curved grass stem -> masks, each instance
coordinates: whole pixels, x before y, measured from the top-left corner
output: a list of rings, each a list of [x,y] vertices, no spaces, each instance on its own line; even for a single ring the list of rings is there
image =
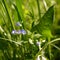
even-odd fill
[[[51,45],[49,44],[49,59],[51,60]],[[50,38],[48,38],[48,43],[50,42]]]
[[[45,44],[40,51],[36,54],[34,58],[36,59],[39,54],[41,54],[41,51],[45,50],[49,44],[51,44],[57,41],[60,41],[60,38],[56,38],[58,39],[55,39]]]

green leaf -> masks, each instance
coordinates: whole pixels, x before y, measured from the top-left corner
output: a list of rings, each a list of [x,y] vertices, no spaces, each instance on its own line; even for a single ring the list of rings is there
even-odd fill
[[[22,6],[22,0],[16,0],[16,6],[18,10],[19,14],[21,17],[20,17],[23,21],[24,19],[23,11]]]
[[[41,19],[39,23],[35,26],[32,28],[38,31],[37,32],[41,34],[46,37],[51,37],[52,36],[51,31],[52,26],[53,22],[54,11],[54,7],[53,9],[54,6],[51,6]]]
[[[15,13],[17,12],[18,13],[14,15],[17,16],[19,21],[22,22],[19,20],[22,20],[18,10],[16,5],[14,3],[13,5],[15,8],[16,12]]]
[[[8,5],[6,1],[7,0],[2,0],[2,2],[6,11],[6,16],[7,14],[8,20],[9,20],[11,24],[13,29],[15,29],[15,27],[11,16],[10,11],[8,7]]]

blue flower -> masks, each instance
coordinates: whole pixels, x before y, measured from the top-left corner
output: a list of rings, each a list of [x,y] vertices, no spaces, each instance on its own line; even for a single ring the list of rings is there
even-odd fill
[[[16,26],[22,26],[20,22],[18,22],[17,21]]]
[[[21,34],[25,35],[26,33],[26,32],[23,28],[21,31]]]
[[[14,30],[13,29],[12,34],[16,34],[16,30]]]
[[[21,34],[25,35],[26,33],[27,32],[23,29],[21,30],[17,30],[19,31],[14,30],[13,29],[12,34]]]
[[[21,34],[21,30],[19,30],[15,33],[17,34]]]

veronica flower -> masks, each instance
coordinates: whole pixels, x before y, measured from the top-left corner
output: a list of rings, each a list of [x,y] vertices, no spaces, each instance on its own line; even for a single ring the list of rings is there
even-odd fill
[[[22,26],[22,25],[19,21],[18,23],[17,21],[16,26]]]
[[[25,35],[26,33],[27,32],[23,29],[21,30],[19,30],[15,33],[17,34],[21,34]]]
[[[21,34],[21,30],[17,30],[19,31],[16,31],[16,34]]]
[[[21,34],[25,35],[26,33],[26,32],[23,28],[21,31]]]
[[[12,34],[16,34],[16,30],[14,30],[13,29]]]
[[[14,30],[13,29],[12,34],[21,34],[25,35],[26,33],[27,32],[23,29],[21,30],[17,30],[19,31]]]

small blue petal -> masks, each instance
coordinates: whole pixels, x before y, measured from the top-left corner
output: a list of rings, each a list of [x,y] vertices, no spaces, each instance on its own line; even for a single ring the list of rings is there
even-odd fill
[[[26,33],[27,32],[23,29],[22,28],[21,32],[24,36]]]
[[[12,34],[16,34],[16,30],[14,30],[13,29]]]
[[[19,30],[15,33],[17,34],[21,34],[21,30]]]
[[[18,22],[17,21],[16,26],[22,26],[20,22]]]
[[[26,33],[27,32],[23,29],[21,30],[17,30],[19,31],[14,30],[13,29],[12,34],[21,34],[25,35]]]

